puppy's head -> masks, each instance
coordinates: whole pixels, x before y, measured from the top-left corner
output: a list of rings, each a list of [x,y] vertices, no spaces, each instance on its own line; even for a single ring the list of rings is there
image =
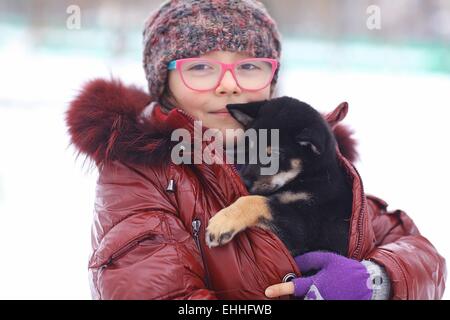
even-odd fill
[[[336,159],[335,150],[336,142],[330,128],[319,112],[304,102],[288,97],[275,98],[277,99],[260,101],[243,104],[231,104],[226,107],[232,116],[244,126],[245,132],[256,131],[258,135],[246,135],[245,151],[246,155],[246,161],[241,168],[240,173],[250,193],[267,195],[275,192],[296,179],[307,179],[315,175]],[[271,167],[275,161],[278,165],[277,171],[270,174],[264,174],[264,169]],[[256,161],[250,162],[249,152],[258,154]]]

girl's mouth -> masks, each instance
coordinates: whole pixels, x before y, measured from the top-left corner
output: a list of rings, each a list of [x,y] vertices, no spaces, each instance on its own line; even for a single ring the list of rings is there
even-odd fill
[[[214,112],[211,112],[212,114],[224,117],[229,116],[230,116],[230,114],[226,108],[225,108],[218,110]]]

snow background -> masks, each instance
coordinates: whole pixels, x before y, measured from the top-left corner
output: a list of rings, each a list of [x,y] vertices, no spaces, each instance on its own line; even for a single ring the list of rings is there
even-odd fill
[[[64,121],[64,114],[70,101],[85,81],[95,77],[118,77],[128,84],[135,84],[145,88],[145,80],[140,59],[120,59],[100,57],[90,53],[47,51],[34,52],[19,35],[0,47],[0,247],[2,254],[0,266],[0,299],[90,299],[87,270],[87,264],[90,253],[90,236],[97,172],[84,165],[82,159],[75,160],[75,153],[69,142]],[[449,140],[450,76],[441,74],[343,70],[297,66],[286,64],[280,76],[280,95],[289,95],[305,101],[322,111],[330,111],[342,101],[349,101],[350,110],[345,122],[353,128],[359,144],[360,160],[357,167],[363,179],[365,190],[386,200],[391,210],[403,209],[413,218],[419,229],[437,248],[444,257],[449,257],[449,212],[447,202],[450,177],[448,166],[450,162]],[[448,291],[443,298],[450,298]]]

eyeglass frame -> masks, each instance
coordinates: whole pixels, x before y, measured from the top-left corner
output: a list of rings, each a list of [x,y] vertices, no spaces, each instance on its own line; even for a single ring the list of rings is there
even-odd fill
[[[267,87],[272,81],[276,71],[280,65],[276,59],[268,58],[248,58],[240,60],[230,64],[219,61],[214,59],[204,58],[184,58],[170,61],[167,66],[167,70],[177,70],[185,86],[194,91],[201,92],[213,91],[217,89],[222,81],[225,74],[229,69],[236,83],[241,90],[245,91],[254,92],[259,91]],[[217,63],[221,66],[221,74],[216,85],[210,89],[205,89],[201,90],[190,87],[185,81],[181,67],[183,64],[192,61],[203,61]],[[246,61],[256,61],[254,60],[269,62],[272,67],[272,73],[270,78],[268,82],[262,87],[258,89],[246,89],[242,87],[236,77],[234,69],[236,65],[240,64]]]

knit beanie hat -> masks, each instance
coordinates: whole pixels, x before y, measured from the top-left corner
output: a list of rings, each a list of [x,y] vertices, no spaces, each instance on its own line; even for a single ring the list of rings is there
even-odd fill
[[[281,49],[280,36],[275,22],[269,15],[263,4],[255,0],[169,0],[160,5],[159,9],[152,13],[146,21],[143,33],[143,62],[150,95],[157,100],[162,96],[167,77],[167,64],[172,60],[199,56],[208,52],[218,50],[246,53],[253,57],[262,57],[273,58],[280,62]],[[278,76],[278,68],[273,78],[271,89],[272,95]]]

